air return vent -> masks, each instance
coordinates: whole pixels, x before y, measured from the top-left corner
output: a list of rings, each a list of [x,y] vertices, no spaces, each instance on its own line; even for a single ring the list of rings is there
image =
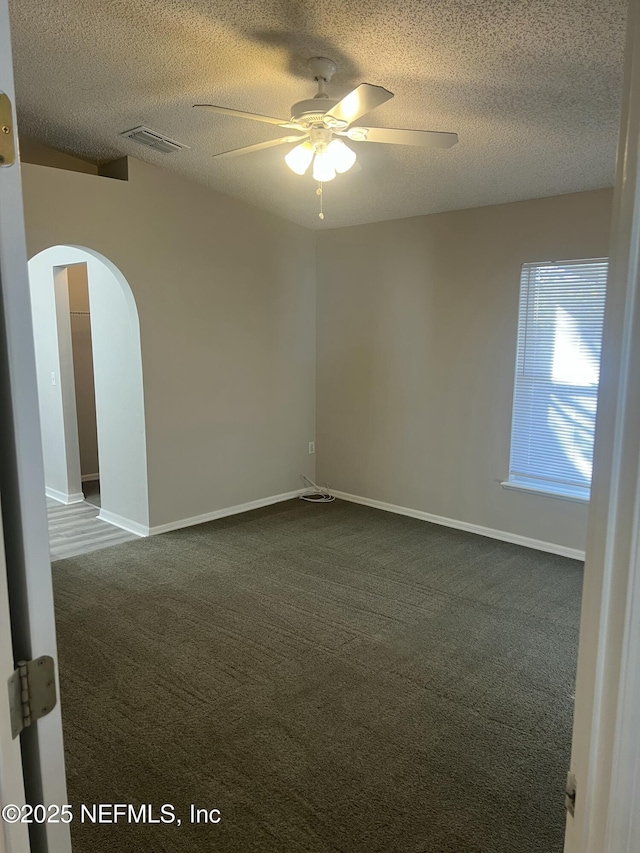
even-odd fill
[[[143,126],[139,126],[121,133],[120,136],[127,137],[141,144],[160,152],[167,153],[179,151],[190,147],[170,139],[150,129]]]

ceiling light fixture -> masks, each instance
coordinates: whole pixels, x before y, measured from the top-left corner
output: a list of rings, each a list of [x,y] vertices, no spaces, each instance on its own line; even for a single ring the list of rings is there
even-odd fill
[[[302,135],[288,135],[216,154],[216,158],[228,158],[281,145],[297,144],[283,159],[296,174],[305,175],[313,162],[312,174],[318,185],[316,192],[320,199],[320,219],[325,218],[322,209],[322,183],[335,179],[337,173],[348,172],[356,163],[356,154],[340,137],[345,138],[354,143],[378,143],[431,148],[449,148],[458,141],[456,133],[380,127],[363,127],[354,125],[356,121],[393,97],[392,93],[380,86],[362,83],[339,101],[329,97],[325,88],[336,72],[336,63],[325,57],[314,57],[309,60],[309,68],[319,88],[314,97],[297,102],[291,108],[289,120],[210,104],[197,104],[196,107],[224,115],[234,116],[270,124]]]
[[[311,127],[309,131],[309,139],[298,145],[288,152],[284,159],[287,165],[292,171],[301,176],[306,174],[313,161],[312,174],[314,180],[318,182],[317,194],[320,198],[320,219],[324,218],[322,206],[322,184],[335,179],[337,173],[344,173],[353,167],[356,161],[356,153],[340,139],[334,137],[330,129],[322,127]]]
[[[328,182],[332,180],[336,177],[336,170],[330,156],[326,150],[322,150],[315,153],[313,165],[313,178],[320,183]]]
[[[306,141],[292,149],[285,157],[285,161],[292,171],[299,175],[304,175],[308,169],[315,154],[315,150],[313,146],[310,142]]]
[[[313,178],[319,182],[326,182],[334,179],[337,173],[345,173],[356,163],[356,153],[341,140],[333,137],[330,130],[322,128],[311,128],[310,133],[310,139],[292,149],[284,158],[290,169],[299,175],[305,175],[313,160]]]
[[[356,153],[343,142],[339,139],[333,139],[329,144],[327,148],[327,154],[331,159],[337,173],[346,173],[356,162]]]

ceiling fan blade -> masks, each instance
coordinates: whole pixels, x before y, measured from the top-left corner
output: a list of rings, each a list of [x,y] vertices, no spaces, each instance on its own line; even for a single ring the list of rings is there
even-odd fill
[[[393,144],[410,145],[431,148],[448,148],[458,143],[458,137],[456,133],[418,130],[410,130],[387,128],[352,127],[344,131],[338,131],[339,135],[345,136],[355,142],[371,142]]]
[[[323,120],[326,127],[345,127],[354,121],[393,97],[392,93],[380,86],[364,83],[358,86],[347,95],[343,99],[324,115]]]
[[[302,136],[288,136],[231,150],[212,155],[214,158],[219,159],[227,157],[233,157],[252,152],[280,145],[303,141],[309,137],[306,135]]]
[[[274,117],[266,116],[209,104],[194,104],[194,108],[204,109],[221,114],[249,119],[262,122],[276,125],[284,128],[297,129],[301,126],[295,123]]]

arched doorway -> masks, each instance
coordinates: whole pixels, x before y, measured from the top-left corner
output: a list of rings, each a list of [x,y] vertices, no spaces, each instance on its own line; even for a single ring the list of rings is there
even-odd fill
[[[149,527],[145,421],[139,323],[134,296],[123,274],[106,257],[86,247],[59,245],[40,252],[28,261],[46,485],[48,495],[66,504],[83,500],[69,304],[69,268],[86,265],[95,393],[95,407],[101,498],[100,518],[135,533],[147,535]]]

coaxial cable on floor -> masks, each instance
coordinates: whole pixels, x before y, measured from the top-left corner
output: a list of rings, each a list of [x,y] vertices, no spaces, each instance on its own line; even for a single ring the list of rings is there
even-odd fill
[[[301,475],[304,481],[316,491],[301,495],[299,499],[315,503],[330,502],[335,500],[334,496],[330,494],[326,488],[321,488],[306,476],[305,475]]]

